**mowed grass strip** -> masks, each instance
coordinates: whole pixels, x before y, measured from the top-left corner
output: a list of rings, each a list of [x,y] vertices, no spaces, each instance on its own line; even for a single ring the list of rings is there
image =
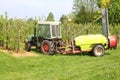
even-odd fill
[[[120,47],[117,48],[119,49],[113,50],[108,50],[103,57],[97,57],[86,55],[53,55],[53,56],[38,54],[41,56],[35,57],[23,57],[15,58],[8,54],[4,54],[3,52],[0,52],[0,80],[119,80],[120,78]]]

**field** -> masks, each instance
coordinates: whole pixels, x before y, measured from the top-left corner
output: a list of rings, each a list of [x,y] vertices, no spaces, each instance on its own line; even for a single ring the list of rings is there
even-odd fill
[[[14,57],[10,55],[12,54],[5,54],[4,52],[0,52],[0,80],[120,80],[120,47],[117,48],[119,49],[108,51],[110,50],[106,51],[105,55],[102,57],[97,57],[86,55],[87,54],[81,55],[62,55],[58,54],[51,56],[45,55],[40,54],[42,53],[34,53],[37,54],[39,55],[36,57]],[[34,52],[34,50],[32,51]]]

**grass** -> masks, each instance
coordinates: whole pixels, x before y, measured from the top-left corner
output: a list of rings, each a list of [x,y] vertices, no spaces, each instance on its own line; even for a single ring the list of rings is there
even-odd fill
[[[17,58],[13,57],[9,54],[5,54],[2,52],[0,52],[0,80],[119,80],[120,78],[120,46],[118,49],[109,51],[106,51],[106,54],[102,57],[97,57],[86,55],[58,55],[60,54],[54,55],[52,56],[39,54],[39,56],[37,57],[21,57]]]

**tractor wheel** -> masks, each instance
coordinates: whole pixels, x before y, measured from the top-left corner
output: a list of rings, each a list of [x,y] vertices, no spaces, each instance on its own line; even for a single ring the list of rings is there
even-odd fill
[[[105,51],[103,46],[101,45],[97,45],[93,48],[93,52],[94,56],[99,57],[103,56]]]
[[[41,49],[42,53],[46,54],[50,54],[50,55],[54,54],[54,43],[52,41],[44,40],[41,44]]]
[[[29,52],[31,48],[31,44],[28,42],[26,42],[25,45],[25,50]]]

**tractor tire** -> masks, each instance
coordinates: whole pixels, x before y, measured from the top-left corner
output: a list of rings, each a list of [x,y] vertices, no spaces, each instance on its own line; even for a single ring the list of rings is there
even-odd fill
[[[26,42],[25,45],[25,50],[29,52],[30,52],[31,48],[31,46],[30,42]]]
[[[54,48],[55,50],[54,43],[52,41],[44,40],[41,44],[41,49],[42,53],[43,53],[47,55],[49,54],[50,55],[54,54]]]
[[[99,57],[103,56],[105,52],[104,47],[101,45],[97,45],[93,48],[93,52],[94,56]]]

